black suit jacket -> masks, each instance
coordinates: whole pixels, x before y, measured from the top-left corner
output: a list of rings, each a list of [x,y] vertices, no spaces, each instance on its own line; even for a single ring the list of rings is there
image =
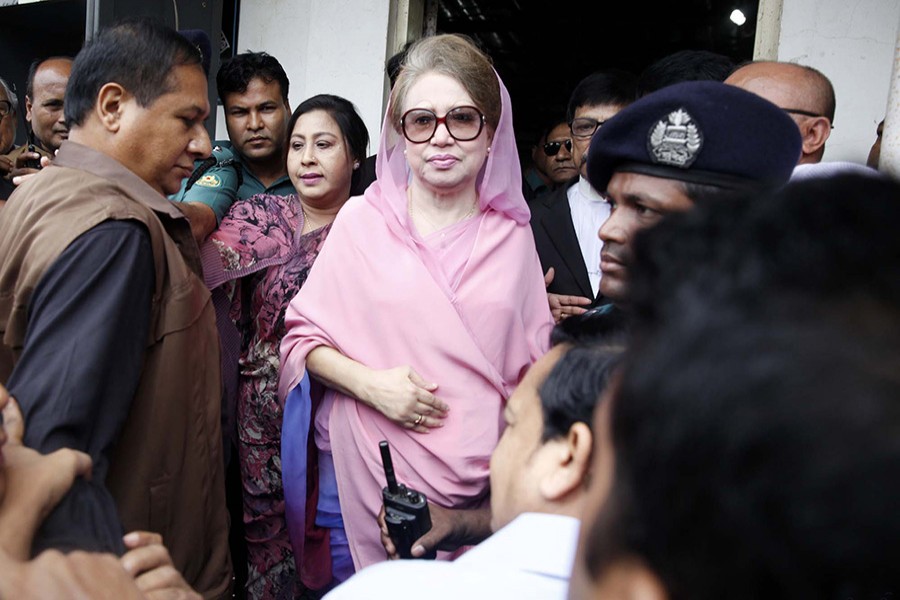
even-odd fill
[[[594,297],[588,275],[572,220],[567,194],[570,184],[537,197],[530,203],[532,228],[538,253],[544,273],[552,266],[555,271],[554,279],[547,291],[551,293],[581,296],[593,299],[596,306],[598,298]]]

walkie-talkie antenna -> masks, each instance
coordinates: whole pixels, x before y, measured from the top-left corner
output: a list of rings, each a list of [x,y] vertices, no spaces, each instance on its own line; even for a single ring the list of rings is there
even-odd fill
[[[379,442],[379,446],[383,462],[384,471],[387,481],[389,492],[392,494],[397,494],[399,490],[394,470],[389,446],[387,440]]]

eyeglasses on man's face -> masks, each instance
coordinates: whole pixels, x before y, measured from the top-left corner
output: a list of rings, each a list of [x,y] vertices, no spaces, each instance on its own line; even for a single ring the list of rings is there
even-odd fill
[[[557,141],[544,143],[542,147],[544,154],[550,157],[555,156],[559,153],[560,149],[564,146],[568,152],[572,151],[572,139],[567,139],[562,142]]]
[[[449,134],[457,141],[470,141],[476,139],[480,134],[484,125],[485,117],[475,106],[459,106],[450,110],[443,117],[439,117],[431,110],[418,108],[409,110],[401,118],[401,128],[406,139],[413,143],[423,143],[431,140],[440,124],[444,124]]]
[[[604,120],[598,120],[587,117],[580,117],[573,120],[570,126],[571,132],[573,136],[582,139],[591,137],[606,121]]]
[[[823,118],[826,116],[821,114],[801,109],[789,108],[783,108],[782,110],[787,113],[791,114],[795,114],[808,117],[815,118]],[[834,124],[829,122],[831,129],[834,129]]]
[[[8,101],[4,100],[0,100],[0,119],[4,118],[12,113],[12,104]]]

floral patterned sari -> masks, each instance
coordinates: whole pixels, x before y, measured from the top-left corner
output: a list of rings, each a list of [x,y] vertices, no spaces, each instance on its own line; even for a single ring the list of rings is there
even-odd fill
[[[283,408],[278,399],[279,345],[285,333],[285,312],[288,304],[302,286],[330,230],[331,224],[302,236],[303,216],[297,197],[260,194],[234,204],[204,248],[204,267],[207,283],[214,292],[223,344],[223,366],[227,381],[229,370],[235,378],[224,387],[236,396],[236,429],[243,493],[245,534],[248,548],[248,595],[252,598],[272,598],[293,581],[296,568],[284,516],[285,508],[280,454]]]

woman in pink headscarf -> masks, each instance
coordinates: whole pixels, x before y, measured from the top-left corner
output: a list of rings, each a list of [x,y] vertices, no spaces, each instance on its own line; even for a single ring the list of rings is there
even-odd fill
[[[287,397],[307,371],[327,387],[315,418],[315,442],[320,451],[319,523],[330,527],[332,555],[339,553],[344,533],[356,569],[386,559],[376,520],[385,483],[377,442],[388,439],[398,480],[424,493],[430,502],[453,509],[483,506],[489,494],[489,459],[501,433],[503,405],[529,366],[544,353],[552,322],[522,189],[508,95],[486,56],[464,37],[445,35],[424,39],[411,47],[392,94],[376,163],[377,180],[361,198],[351,199],[339,214],[306,283],[289,306],[282,346],[281,398]],[[340,510],[322,510],[338,498]]]

